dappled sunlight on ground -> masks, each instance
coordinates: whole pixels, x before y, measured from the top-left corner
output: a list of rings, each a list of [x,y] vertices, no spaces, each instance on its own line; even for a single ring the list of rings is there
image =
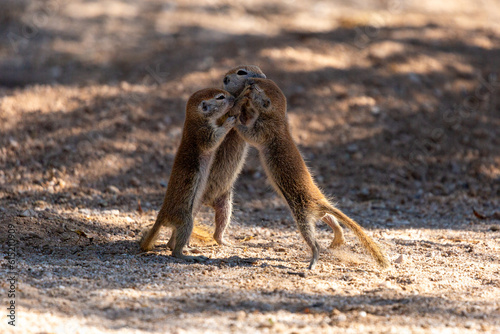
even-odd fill
[[[45,1],[8,0],[0,16],[0,106],[0,242],[6,245],[8,224],[13,224],[19,244],[17,264],[19,279],[19,331],[25,333],[165,333],[280,333],[305,332],[324,333],[368,332],[461,333],[494,332],[500,328],[500,191],[500,4],[496,1],[371,1],[354,5],[345,1],[206,1]],[[226,234],[233,247],[217,247],[210,238],[215,214],[205,207],[197,218],[199,229],[186,253],[210,257],[207,263],[188,264],[171,257],[166,245],[170,232],[166,228],[153,252],[141,253],[136,242],[145,226],[153,223],[162,201],[182,131],[185,103],[193,91],[210,86],[221,87],[224,73],[238,64],[256,64],[281,87],[287,98],[289,122],[293,136],[320,188],[368,231],[387,253],[393,266],[384,272],[375,267],[352,233],[346,231],[347,244],[338,250],[326,250],[333,237],[330,229],[318,222],[318,238],[324,249],[316,271],[306,271],[310,254],[284,202],[272,191],[254,148],[235,187],[233,221]],[[0,294],[6,296],[8,281],[0,281]],[[0,332],[12,332],[2,319]]]

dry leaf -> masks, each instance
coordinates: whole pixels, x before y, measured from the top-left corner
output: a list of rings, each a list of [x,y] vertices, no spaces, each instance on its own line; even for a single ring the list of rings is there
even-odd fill
[[[486,219],[487,217],[483,215],[478,212],[473,208],[473,213],[477,218],[482,219]]]

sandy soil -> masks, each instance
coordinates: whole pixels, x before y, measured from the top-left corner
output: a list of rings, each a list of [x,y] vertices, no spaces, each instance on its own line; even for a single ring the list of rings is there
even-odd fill
[[[2,246],[1,333],[453,333],[500,332],[500,5],[494,1],[407,1],[371,1],[353,6],[349,1],[247,1],[239,5],[226,1],[93,1],[77,0],[69,1],[8,1],[0,16],[0,237]],[[194,239],[188,253],[205,255],[211,259],[204,264],[190,264],[171,258],[166,246],[168,230],[154,252],[140,254],[136,241],[143,226],[155,221],[180,139],[186,98],[201,87],[221,85],[222,75],[230,67],[247,63],[259,65],[286,92],[293,135],[324,193],[335,196],[339,207],[359,222],[381,244],[392,262],[391,269],[379,270],[347,229],[348,244],[338,251],[324,251],[317,270],[307,271],[310,253],[299,234],[284,202],[270,189],[254,150],[235,188],[235,210],[227,238],[238,247],[216,247],[212,240]],[[11,270],[16,278],[16,328],[7,324]],[[207,207],[198,218],[200,229],[213,229],[213,214]],[[9,234],[18,241],[13,269],[7,262]],[[318,222],[318,236],[325,248],[333,238],[331,230]]]

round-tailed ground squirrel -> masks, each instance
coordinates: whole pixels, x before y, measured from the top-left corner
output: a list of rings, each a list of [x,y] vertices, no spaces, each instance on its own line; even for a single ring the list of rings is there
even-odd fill
[[[194,208],[193,215],[195,218],[202,204],[213,207],[215,215],[215,231],[213,236],[216,242],[220,245],[226,245],[230,244],[224,238],[224,233],[230,222],[232,212],[233,190],[233,186],[243,167],[248,150],[248,146],[244,139],[233,129],[226,136],[219,147],[217,148],[206,186],[202,201],[199,206]],[[224,75],[223,82],[223,88],[234,96],[238,96],[244,90],[246,80],[250,78],[265,78],[266,76],[258,66],[252,65],[240,65],[230,70]],[[173,233],[167,245],[169,248],[173,249],[175,242],[175,233]]]
[[[143,237],[140,244],[143,251],[151,250],[162,226],[172,227],[175,232],[175,243],[172,254],[175,257],[187,260],[204,261],[206,257],[200,256],[183,256],[183,248],[188,242],[193,229],[193,213],[201,204],[212,164],[214,160],[216,150],[220,145],[226,135],[235,125],[237,115],[231,115],[234,102],[234,97],[228,92],[220,89],[208,88],[196,92],[189,98],[186,108],[186,115],[181,142],[176,155],[163,204],[158,214],[155,224]]]
[[[239,122],[235,129],[245,140],[258,149],[260,158],[269,179],[278,193],[285,199],[295,219],[299,229],[306,242],[312,250],[312,257],[309,268],[313,270],[319,258],[320,246],[315,237],[315,222],[321,219],[335,230],[335,237],[331,247],[340,246],[344,241],[342,230],[338,224],[337,220],[344,224],[354,232],[362,244],[371,254],[380,266],[387,267],[388,262],[385,256],[377,245],[363,230],[360,226],[341,211],[333,206],[316,185],[290,133],[288,122],[286,118],[286,98],[277,85],[270,79],[248,79],[246,88],[238,98],[235,107],[241,110]]]

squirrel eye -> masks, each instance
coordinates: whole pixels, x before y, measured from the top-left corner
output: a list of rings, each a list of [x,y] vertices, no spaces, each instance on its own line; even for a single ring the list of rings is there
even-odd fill
[[[225,99],[225,96],[222,94],[216,97],[217,100],[221,100]]]
[[[247,71],[240,69],[239,71],[238,69],[237,75],[246,75],[249,73]]]

